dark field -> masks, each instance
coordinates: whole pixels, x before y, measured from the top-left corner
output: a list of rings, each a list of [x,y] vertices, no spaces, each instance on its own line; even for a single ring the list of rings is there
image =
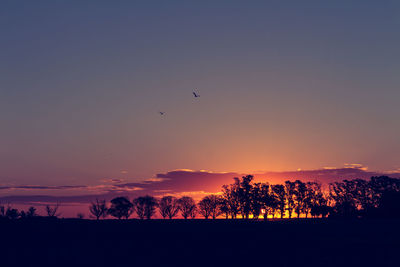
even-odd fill
[[[400,266],[400,220],[362,220],[346,221],[324,220],[302,220],[265,222],[245,221],[238,220],[234,221],[177,220],[169,221],[156,220],[146,221],[133,220],[125,221],[116,221],[112,220],[98,221],[66,219],[51,221],[0,221],[1,235],[0,266],[173,266]]]

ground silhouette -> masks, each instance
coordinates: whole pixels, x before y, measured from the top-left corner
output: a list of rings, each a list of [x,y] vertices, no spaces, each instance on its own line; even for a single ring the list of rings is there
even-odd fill
[[[176,266],[356,266],[399,266],[398,252],[400,248],[399,220],[367,219],[357,220],[309,219],[298,219],[271,221],[235,220],[99,220],[39,218],[28,220],[0,220],[2,232],[0,246],[1,266]]]
[[[118,197],[111,200],[109,205],[103,200],[97,200],[88,207],[94,220],[85,220],[83,214],[79,214],[77,219],[59,219],[58,206],[46,206],[46,217],[39,216],[34,207],[22,212],[10,206],[0,206],[0,266],[57,266],[257,266],[400,266],[398,255],[400,248],[400,180],[384,176],[373,177],[369,180],[356,179],[330,183],[329,192],[321,191],[321,184],[315,182],[287,181],[283,184],[253,183],[253,177],[250,175],[235,179],[232,184],[223,186],[221,194],[206,196],[198,202],[188,196],[179,197],[165,196],[159,200],[151,196],[142,196],[131,200],[126,197]],[[164,219],[153,219],[157,210]]]

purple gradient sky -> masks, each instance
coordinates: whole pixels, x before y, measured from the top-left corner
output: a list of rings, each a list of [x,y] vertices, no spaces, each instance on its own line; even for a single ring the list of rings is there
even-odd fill
[[[135,3],[36,1],[2,2],[0,10],[0,187],[84,185],[94,188],[108,179],[123,179],[127,183],[136,183],[176,169],[211,170],[217,172],[252,173],[260,171],[288,171],[343,167],[345,163],[359,163],[378,173],[399,169],[400,130],[398,101],[400,97],[400,32],[400,3],[396,1],[365,1],[242,1],[150,1]],[[45,193],[36,189],[21,188],[0,191],[0,196]],[[89,192],[78,188],[61,190],[53,188],[52,195],[82,194]],[[197,87],[201,97],[195,100],[190,93]],[[166,111],[165,117],[159,116],[158,111]]]

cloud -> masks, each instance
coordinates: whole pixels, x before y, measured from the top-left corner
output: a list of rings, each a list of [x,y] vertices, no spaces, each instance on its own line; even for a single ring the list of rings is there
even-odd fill
[[[189,196],[194,198],[195,200],[199,200],[205,196],[212,194],[216,194],[218,195],[223,193],[221,192],[216,192],[198,191],[189,191],[185,192],[179,192],[175,193],[167,192],[167,194],[163,193],[165,194],[153,195],[156,197],[161,197],[165,195],[172,196],[179,198],[185,196]]]
[[[0,186],[0,192],[16,192],[14,196],[6,196],[0,197],[0,202],[22,203],[47,202],[87,203],[97,198],[109,200],[114,197],[119,196],[126,196],[131,198],[141,195],[149,194],[159,197],[166,195],[172,195],[177,196],[188,195],[199,198],[207,194],[216,193],[220,192],[222,185],[232,183],[234,177],[240,177],[248,174],[235,172],[217,172],[202,170],[197,171],[188,169],[179,169],[163,173],[159,173],[152,178],[144,179],[138,182],[129,182],[119,179],[103,179],[99,185],[72,185],[50,186],[28,185],[8,186],[10,185]],[[364,165],[353,163],[347,163],[342,168],[326,167],[321,169],[311,170],[304,170],[300,169],[292,171],[282,172],[258,172],[254,174],[256,182],[281,183],[286,180],[318,181],[325,183],[356,178],[367,179],[373,176],[387,175],[383,172],[375,172],[369,171]],[[75,189],[80,191],[79,195],[65,196],[65,193]],[[48,190],[54,194],[39,195],[34,193],[42,190]],[[400,178],[400,172],[390,171],[390,177]],[[24,194],[17,194],[17,190],[24,190]],[[32,193],[26,196],[26,192]]]
[[[143,181],[143,183],[153,183],[160,182],[170,179],[168,178],[161,178],[157,177],[155,178],[150,178]]]
[[[387,174],[391,174],[389,175],[394,174],[400,173],[400,168],[396,168],[398,169],[390,170],[383,173]]]
[[[121,183],[126,180],[122,179],[112,178],[108,178],[106,179],[105,179],[100,180],[104,183]]]
[[[11,186],[0,186],[0,190],[10,190],[17,189],[36,190],[61,190],[76,189],[80,189],[87,188],[87,186],[81,185],[71,185],[51,186],[45,186],[29,185],[25,185],[15,186],[9,185]]]
[[[368,169],[368,167],[361,165],[363,164],[355,163],[345,163],[344,166],[345,164],[345,168],[361,169],[362,170],[367,171]]]

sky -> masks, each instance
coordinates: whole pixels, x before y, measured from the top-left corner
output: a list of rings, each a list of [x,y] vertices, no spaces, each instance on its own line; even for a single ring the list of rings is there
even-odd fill
[[[1,1],[0,9],[0,197],[37,196],[71,196],[80,197],[107,192],[117,184],[132,184],[127,192],[143,192],[143,183],[164,185],[159,176],[183,170],[184,178],[172,186],[160,187],[154,190],[170,190],[178,192],[203,191],[196,183],[204,187],[205,192],[237,175],[251,173],[266,179],[284,179],[306,170],[304,179],[318,179],[320,171],[333,170],[337,174],[321,180],[325,182],[348,177],[340,170],[355,172],[362,175],[399,172],[400,129],[398,100],[400,96],[400,3],[396,1],[337,1],[113,1]],[[191,173],[202,173],[201,177],[189,178]],[[213,174],[228,174],[219,180]],[[199,94],[199,99],[192,96],[193,89]],[[123,192],[127,187],[116,186]]]

